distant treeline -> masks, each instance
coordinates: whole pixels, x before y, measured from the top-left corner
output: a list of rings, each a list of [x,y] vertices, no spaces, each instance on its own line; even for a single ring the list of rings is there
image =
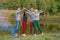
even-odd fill
[[[60,13],[60,0],[0,0],[0,8],[2,8],[3,6],[3,8],[11,10],[15,10],[19,7],[23,8],[23,6],[29,9],[32,8],[30,7],[36,8],[40,10],[40,9],[46,12],[49,12],[51,14],[55,14]]]

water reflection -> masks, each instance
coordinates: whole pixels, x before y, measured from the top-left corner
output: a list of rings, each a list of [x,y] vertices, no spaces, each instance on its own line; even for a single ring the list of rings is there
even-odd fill
[[[0,30],[10,30],[10,31],[14,29],[15,28],[11,26],[13,25],[9,25],[11,24],[7,21],[9,20],[6,20],[6,16],[5,12],[0,11]]]

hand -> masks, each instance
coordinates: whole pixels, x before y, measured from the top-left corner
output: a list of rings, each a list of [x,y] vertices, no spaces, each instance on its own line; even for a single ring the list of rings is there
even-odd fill
[[[23,10],[26,10],[25,6],[24,8],[23,6]]]

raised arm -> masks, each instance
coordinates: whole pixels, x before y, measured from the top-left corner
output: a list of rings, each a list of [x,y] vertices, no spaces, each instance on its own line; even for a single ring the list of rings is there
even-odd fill
[[[27,9],[26,12],[26,13],[30,14],[31,12],[31,11]]]
[[[24,11],[22,10],[24,9],[20,10],[20,12]]]
[[[18,11],[15,13],[19,13],[18,14],[24,11],[22,10],[24,9]]]
[[[37,12],[40,14],[44,12],[41,10]]]
[[[19,8],[17,8],[17,12],[16,13],[18,14],[24,10],[22,8],[22,10]]]
[[[26,9],[28,12],[32,12],[30,10]]]

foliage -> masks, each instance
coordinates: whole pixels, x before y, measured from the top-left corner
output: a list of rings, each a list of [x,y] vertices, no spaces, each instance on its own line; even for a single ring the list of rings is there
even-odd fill
[[[19,7],[23,8],[23,6],[24,6],[29,9],[32,8],[30,7],[36,8],[40,10],[40,9],[46,12],[49,12],[51,14],[55,14],[60,13],[60,0],[32,0],[34,1],[30,0],[29,1],[27,0],[0,0],[0,4],[4,5],[4,8],[9,9],[13,9],[13,10],[18,8]]]

